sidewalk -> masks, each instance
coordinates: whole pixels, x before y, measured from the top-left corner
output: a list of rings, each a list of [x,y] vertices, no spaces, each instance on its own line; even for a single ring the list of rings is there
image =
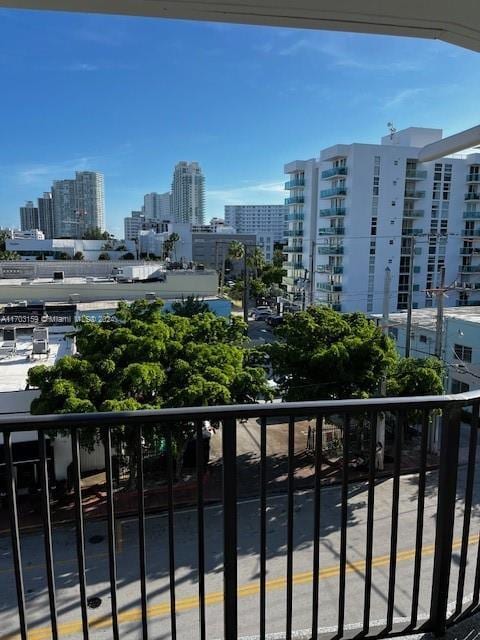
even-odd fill
[[[237,434],[237,491],[239,499],[258,497],[260,492],[260,426],[254,419],[244,423],[239,423]],[[284,423],[269,423],[267,429],[267,493],[286,493],[288,486],[288,425]],[[297,421],[295,430],[294,453],[294,490],[311,489],[314,485],[314,452],[306,450],[309,421]],[[103,472],[82,478],[82,494],[83,512],[86,519],[105,518],[107,513],[106,492]],[[205,503],[220,502],[222,498],[222,460],[221,429],[211,438],[210,463],[205,471],[203,492]],[[25,496],[18,499],[19,524],[22,530],[36,529],[42,525],[40,495],[33,498]],[[196,472],[194,471],[175,484],[173,490],[175,507],[193,506],[197,504]],[[124,485],[115,491],[115,512],[118,518],[137,514],[138,498],[136,489],[129,489]],[[74,496],[71,492],[51,502],[51,515],[53,524],[64,524],[75,520]],[[168,506],[167,485],[162,483],[146,488],[144,494],[145,511],[151,513],[166,510]],[[328,459],[324,456],[322,462],[322,484],[332,485],[342,483],[343,467],[341,457],[330,455]],[[418,468],[418,449],[406,446],[402,453],[401,474],[412,473]],[[349,482],[359,482],[367,480],[367,470],[349,468]],[[7,509],[0,509],[0,534],[9,533],[9,522]],[[384,471],[376,474],[377,479],[392,477],[394,463],[386,461]],[[438,457],[429,455],[427,459],[427,468],[434,469],[438,463]]]

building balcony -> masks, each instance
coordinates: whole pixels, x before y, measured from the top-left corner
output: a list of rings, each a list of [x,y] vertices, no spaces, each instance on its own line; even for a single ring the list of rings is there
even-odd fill
[[[424,210],[404,210],[403,213],[403,217],[406,218],[420,218],[424,217]]]
[[[468,201],[475,201],[480,200],[480,193],[466,193],[465,196],[465,200]]]
[[[297,230],[299,229],[295,230],[287,230],[285,233],[285,237],[303,237],[304,233],[304,231],[302,230]]]
[[[346,212],[346,209],[342,207],[338,208],[335,208],[323,209],[319,211],[319,215],[322,217],[336,217],[345,216]]]
[[[317,289],[320,290],[330,292],[341,292],[343,288],[342,284],[324,283],[317,283]]]
[[[324,273],[329,274],[343,274],[344,269],[343,266],[342,266],[321,265],[317,267],[317,273],[324,274]]]
[[[424,234],[424,230],[422,229],[406,229],[402,230],[402,235],[405,236],[420,236]]]
[[[475,229],[477,230],[471,229],[463,229],[462,232],[462,236],[467,237],[472,237],[477,238],[475,237],[480,237],[480,229]]]
[[[325,199],[335,197],[345,197],[347,194],[347,188],[344,186],[339,186],[324,190],[321,190],[320,194],[320,198]]]
[[[462,273],[480,273],[480,265],[460,265],[459,268],[459,272]]]
[[[405,199],[421,199],[425,197],[425,191],[407,190],[406,189],[404,196]]]
[[[480,299],[469,300],[457,299],[456,305],[459,306],[480,306]]]
[[[292,277],[284,276],[282,278],[282,283],[285,285],[290,286],[294,286],[297,279]]]
[[[319,236],[343,236],[345,233],[345,228],[343,227],[329,227],[325,228],[319,228],[318,233]]]
[[[288,253],[293,253],[302,254],[303,252],[303,246],[299,245],[301,246],[290,246],[284,247],[283,252]]]
[[[406,179],[411,180],[423,180],[427,178],[427,171],[425,170],[408,170],[407,168],[406,173]]]
[[[480,174],[476,173],[478,174],[467,174],[466,178],[466,182],[471,183],[476,183],[480,182]]]
[[[325,626],[333,627],[327,637],[346,638],[350,628],[362,628],[367,618],[371,637],[395,637],[402,633],[438,634],[476,608],[478,528],[474,479],[478,461],[476,420],[467,419],[478,409],[479,390],[456,395],[270,403],[43,416],[3,415],[0,422],[5,500],[2,524],[4,529],[3,551],[2,600],[7,613],[1,623],[4,638],[98,637],[144,637],[172,637],[165,627],[173,628],[177,638],[214,638],[220,635],[229,640],[245,637],[265,637],[264,628],[273,629],[281,616],[289,627],[286,637],[317,637]],[[51,460],[45,442],[53,429],[69,433],[67,444],[73,458],[70,477],[68,528],[51,525],[57,516]],[[18,487],[22,457],[14,442],[17,434],[29,432],[37,439],[36,474],[31,498],[37,506],[37,529],[26,530]],[[80,447],[83,429],[95,430],[103,444],[100,472],[104,501],[101,515],[93,519],[91,495],[82,484]],[[160,427],[163,441],[161,485],[154,504],[144,465],[147,461],[143,433],[147,426]],[[126,426],[132,443],[125,456],[135,466],[134,483],[117,492],[112,441]],[[187,490],[176,481],[174,439],[187,422],[195,436],[190,441],[192,471]],[[377,420],[378,413],[385,413],[388,421],[384,471],[376,471]],[[432,471],[427,439],[437,416],[441,417],[439,453]],[[406,617],[395,619],[393,630],[380,618],[385,609],[392,618],[401,597]],[[311,462],[302,466],[301,484],[296,473],[299,449]],[[204,420],[218,428],[207,441],[202,438]],[[210,472],[207,445],[215,450],[215,472]],[[448,590],[459,595],[455,611],[449,608]],[[332,483],[338,483],[338,498],[330,500]],[[359,468],[357,448],[363,446],[364,464]],[[335,587],[335,599],[328,608],[321,605],[330,598]],[[331,308],[341,312],[340,302],[331,303]],[[101,543],[94,553],[93,536]],[[360,527],[349,517],[353,509]],[[306,440],[306,419],[312,437]],[[348,554],[355,540],[355,558]],[[383,597],[380,605],[374,603],[379,592]],[[146,506],[157,518],[146,517]]]
[[[476,250],[472,247],[461,247],[458,253],[462,256],[473,256],[476,254],[478,254],[478,250]]]
[[[284,269],[295,270],[305,271],[305,265],[301,262],[287,261],[283,263]]]
[[[288,190],[300,187],[304,187],[305,186],[305,182],[304,177],[298,177],[285,182],[285,190]]]
[[[304,203],[304,196],[302,195],[296,195],[285,199],[285,205],[305,204]]]
[[[348,171],[346,166],[342,166],[340,167],[335,167],[322,171],[321,176],[322,180],[331,179],[339,176],[343,176],[347,175]]]
[[[286,216],[286,221],[290,222],[297,221],[303,221],[305,216],[306,215],[302,212],[291,212],[293,213],[288,213]]]
[[[318,254],[321,255],[343,255],[344,253],[344,247],[342,246],[331,246],[327,245],[329,246],[322,246],[318,247]]]

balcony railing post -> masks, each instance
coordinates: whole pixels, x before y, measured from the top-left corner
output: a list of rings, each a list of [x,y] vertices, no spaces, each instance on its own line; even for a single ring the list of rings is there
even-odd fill
[[[222,432],[223,474],[223,512],[224,520],[223,524],[224,540],[224,638],[230,640],[236,640],[238,631],[237,626],[237,492],[236,461],[236,420],[230,418],[223,421]]]
[[[454,524],[460,427],[461,408],[453,406],[443,411],[441,431],[438,495],[432,592],[430,615],[430,624],[434,633],[438,636],[444,635],[446,628],[447,610]]]

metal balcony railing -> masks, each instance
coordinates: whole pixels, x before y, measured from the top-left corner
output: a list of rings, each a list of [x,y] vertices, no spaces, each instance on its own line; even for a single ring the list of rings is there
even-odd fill
[[[477,462],[480,391],[456,395],[285,403],[39,416],[2,416],[0,422],[12,553],[2,552],[2,560],[11,559],[14,580],[1,576],[2,611],[14,597],[15,604],[2,619],[2,637],[37,638],[74,636],[88,639],[91,632],[107,628],[114,638],[137,632],[143,638],[217,638],[220,617],[224,639],[235,640],[243,634],[263,638],[271,631],[291,639],[297,625],[313,640],[328,626],[328,637],[391,637],[403,631],[444,633],[446,627],[476,611],[480,601],[480,561],[475,470]],[[175,524],[182,515],[175,507],[174,480],[174,433],[187,421],[194,426],[196,461],[203,460],[202,424],[206,420],[219,425],[221,490],[216,511],[207,510],[204,485],[206,466],[196,464],[196,495],[187,525],[176,539]],[[54,545],[46,441],[51,430],[65,430],[71,439],[75,551],[72,558],[79,572],[65,572],[65,562],[58,559],[62,546]],[[80,442],[83,429],[96,429],[104,448],[107,540],[104,553],[89,559],[86,547],[87,511],[82,499]],[[12,443],[16,432],[37,432],[44,552],[19,527],[16,462]],[[112,458],[114,430],[120,425],[133,435],[131,449],[138,480],[135,492],[136,514],[128,526],[137,540],[119,557]],[[165,441],[167,508],[152,545],[148,544],[144,474],[144,434],[153,427],[160,429]],[[239,518],[239,471],[244,463],[237,449],[237,436],[246,419],[255,419],[259,434],[256,464],[248,470],[258,486],[248,518]],[[298,433],[310,419],[309,440],[312,474],[311,492],[297,492]],[[270,434],[278,438],[278,421],[285,426],[285,468],[281,471],[284,485],[274,484],[281,507],[272,512],[271,476],[279,461],[269,459]],[[339,442],[336,466],[339,484],[325,490],[321,474],[332,467],[325,464],[324,432],[334,425],[342,436]],[[385,471],[378,471],[377,421],[384,418],[387,429]],[[180,553],[185,564],[186,530],[191,538],[197,569],[178,575]],[[435,415],[441,415],[438,470],[431,466],[429,443],[436,432]],[[35,558],[35,583],[41,593],[26,597],[25,576]],[[92,594],[107,595],[101,617],[93,615],[88,605]],[[415,438],[416,459],[405,455],[405,438]],[[62,616],[77,606],[82,614],[78,623]],[[282,539],[276,548],[269,546],[274,527]],[[375,518],[377,508],[388,505],[389,518]],[[118,569],[126,554],[136,571]],[[40,563],[44,563],[45,582],[36,583]],[[338,548],[328,533],[338,524]],[[322,588],[325,579],[337,581],[338,588]],[[303,565],[297,565],[297,554],[308,548],[309,556],[301,555]],[[378,622],[379,601],[385,612],[383,624]],[[272,565],[276,556],[285,557],[286,564]],[[211,523],[216,537],[210,540],[206,532]],[[363,445],[363,463],[354,448]],[[397,608],[405,613],[403,619],[393,618]],[[408,512],[400,509],[401,499],[407,499]],[[133,589],[125,595],[125,583],[133,581]],[[207,617],[206,609],[216,604],[215,613]],[[163,593],[163,604],[151,603]],[[218,573],[223,574],[223,588],[218,585]],[[301,465],[305,468],[305,452],[301,450]],[[158,553],[153,567],[149,564],[154,552]],[[339,509],[332,517],[329,503]],[[138,596],[139,609],[130,608]],[[213,579],[215,592],[206,591]],[[161,588],[153,581],[164,578]],[[388,535],[381,525],[388,521]],[[187,616],[188,608],[199,616]]]

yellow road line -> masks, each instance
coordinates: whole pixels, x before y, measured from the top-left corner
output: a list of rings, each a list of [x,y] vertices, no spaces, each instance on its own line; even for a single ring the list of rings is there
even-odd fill
[[[118,623],[140,622],[142,614],[141,609],[133,608],[118,613]],[[62,637],[82,632],[82,624],[80,620],[60,624],[58,628],[59,633]],[[166,602],[148,607],[148,618],[152,619],[167,616],[170,612],[170,604]],[[185,611],[196,609],[199,605],[198,595],[177,600],[176,605],[176,611]],[[48,626],[30,630],[28,634],[28,640],[51,640],[51,628]],[[259,582],[245,584],[239,587],[237,592],[239,598],[247,597],[258,594],[260,590]],[[89,627],[93,629],[99,629],[111,626],[111,615],[106,615],[101,617],[89,618]],[[287,581],[285,577],[266,580],[266,591],[285,589]],[[204,600],[207,606],[219,604],[223,601],[223,590],[207,593]],[[312,582],[313,575],[311,571],[294,574],[293,579],[294,586]],[[318,575],[321,580],[338,576],[340,572],[338,564],[321,570]],[[346,573],[361,572],[365,570],[365,559],[347,564]],[[415,548],[397,552],[397,562],[412,560],[415,556]],[[390,561],[390,555],[386,554],[372,559],[372,567],[376,568],[388,565]],[[434,555],[435,544],[422,546],[422,558]],[[0,636],[0,640],[20,640],[20,636],[11,634]],[[479,535],[471,535],[468,544],[477,544],[479,540]],[[457,549],[461,547],[461,539],[453,540],[452,549]]]

